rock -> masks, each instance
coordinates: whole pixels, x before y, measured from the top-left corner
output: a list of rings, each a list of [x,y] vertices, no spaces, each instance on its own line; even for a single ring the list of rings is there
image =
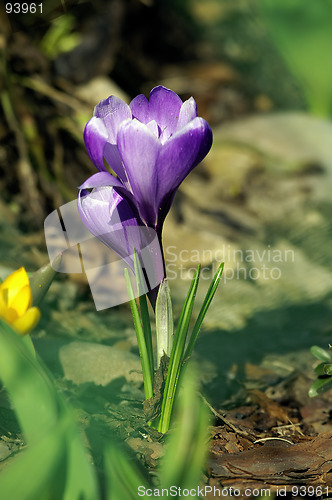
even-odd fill
[[[76,384],[90,383],[105,386],[120,377],[124,377],[129,382],[134,382],[138,383],[143,381],[140,361],[138,357],[132,353],[113,347],[85,342],[75,341],[61,347],[59,353],[59,357],[64,373],[65,378]]]
[[[12,453],[7,445],[7,444],[0,440],[0,461],[4,460]]]

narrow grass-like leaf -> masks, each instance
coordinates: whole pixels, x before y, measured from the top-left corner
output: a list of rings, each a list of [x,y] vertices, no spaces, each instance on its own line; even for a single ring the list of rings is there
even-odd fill
[[[151,375],[150,360],[146,343],[145,338],[137,303],[134,297],[134,294],[129,274],[127,269],[124,269],[125,277],[131,310],[135,329],[136,333],[142,368],[143,373],[144,389],[146,399],[153,397],[153,383]]]
[[[142,270],[138,255],[134,248],[134,260],[136,280],[139,298],[140,307],[142,323],[145,341],[148,357],[149,357],[150,375],[153,386],[154,372],[154,361],[153,356],[152,337],[150,319],[147,301],[146,296],[143,285],[145,281]]]
[[[157,368],[159,367],[161,358],[165,354],[170,357],[172,348],[174,332],[174,324],[171,297],[167,279],[164,279],[161,284],[157,296],[155,312],[157,344]]]
[[[220,281],[225,263],[221,263],[211,283],[207,292],[200,311],[192,332],[184,357],[185,358],[189,357],[192,354],[194,347],[196,341],[201,327],[206,314],[214,296]]]
[[[141,488],[142,492],[151,487],[141,471],[140,472],[139,464],[137,464],[126,454],[119,447],[112,444],[107,447],[105,453],[105,460],[104,460],[107,483],[107,500],[137,500]]]
[[[205,462],[208,449],[208,434],[209,416],[208,411],[198,394],[197,389],[197,372],[191,365],[185,372],[181,386],[181,390],[178,395],[175,404],[175,423],[173,431],[169,436],[166,443],[166,451],[161,463],[159,471],[160,483],[160,489],[164,488],[169,489],[172,485],[182,489],[197,489]]]
[[[52,500],[53,498],[97,500],[98,496],[95,475],[86,455],[86,451],[77,428],[74,415],[55,387],[54,381],[25,340],[6,324],[0,321],[0,378],[6,389],[14,407],[17,419],[28,445],[27,449],[7,461],[7,465],[0,475],[0,492],[3,497],[24,500]]]
[[[181,369],[184,357],[183,355],[192,311],[198,286],[200,270],[200,264],[196,270],[182,310],[175,336],[166,379],[161,411],[161,415],[158,427],[159,432],[165,433],[169,428],[172,410],[177,387],[177,384]]]

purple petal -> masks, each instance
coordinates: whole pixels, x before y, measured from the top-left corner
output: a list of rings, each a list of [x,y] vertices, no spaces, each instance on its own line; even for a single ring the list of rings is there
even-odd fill
[[[164,145],[158,160],[158,197],[157,195],[158,204],[162,204],[165,198],[170,196],[174,190],[178,188],[181,183],[189,173],[208,152],[212,144],[212,133],[208,123],[203,119],[198,117],[191,121],[183,128],[172,136]]]
[[[176,131],[180,130],[182,128],[195,118],[197,117],[197,106],[195,101],[193,97],[191,97],[191,98],[184,102],[181,107],[180,111],[179,118],[176,129]]]
[[[102,186],[108,186],[123,187],[121,182],[116,178],[114,176],[107,172],[99,172],[95,174],[94,174],[85,181],[79,188],[81,190],[85,189],[89,189]]]
[[[152,118],[150,118],[150,107],[148,99],[142,94],[140,94],[132,100],[129,106],[131,110],[133,118],[135,118],[141,122],[142,123],[146,124],[152,120]]]
[[[125,120],[132,119],[132,114],[130,109],[128,105],[118,97],[112,95],[106,99],[101,101],[95,108],[94,112],[94,116],[102,120],[106,128],[108,135],[108,141],[112,144],[116,144],[118,130],[120,125]]]
[[[157,188],[156,163],[159,153],[162,147],[159,141],[150,129],[145,125],[135,119],[130,122],[125,122],[120,129],[118,135],[118,146],[120,155],[123,161],[132,192],[138,203],[141,216],[148,225],[155,226],[158,209],[156,206],[156,192]]]
[[[133,194],[129,191],[127,186],[123,185],[120,181],[108,172],[99,172],[94,174],[83,183],[79,188],[82,192],[92,188],[99,187],[115,187],[118,192],[129,202],[131,206],[136,218],[140,218],[139,217],[137,202],[133,196]],[[80,193],[81,197],[86,193]]]
[[[153,120],[147,123],[147,127],[151,130],[156,137],[159,138],[160,133],[160,129],[155,120]]]
[[[172,91],[162,86],[157,86],[150,93],[150,100],[149,98],[151,120],[154,119],[161,129],[162,133],[161,139],[163,143],[171,135],[175,132],[179,117],[180,110],[183,103],[179,96]]]
[[[84,132],[84,140],[86,148],[91,160],[97,168],[101,171],[106,171],[103,160],[104,147],[108,139],[108,133],[104,124],[102,120],[96,117],[92,117],[87,123]]]
[[[210,150],[213,142],[213,134],[211,129],[208,123],[202,118],[198,118],[196,119],[201,121],[202,131],[201,139],[200,144],[199,150],[197,156],[195,160],[192,169],[196,166],[203,160]]]
[[[131,101],[130,106],[133,116],[138,119],[141,123],[147,124],[153,120],[155,120],[161,130],[161,141],[165,142],[169,136],[173,134],[176,129],[177,124],[181,107],[183,103],[179,96],[172,91],[162,86],[157,86],[150,93],[150,100],[148,101],[144,95],[139,95]]]
[[[140,249],[142,244],[141,239],[141,235],[136,218],[130,206],[123,197],[111,187],[97,187],[90,193],[84,196],[80,193],[78,199],[78,212],[83,223],[91,233],[125,260],[132,266],[132,257],[134,248]]]
[[[120,157],[117,145],[108,143],[106,143],[104,150],[104,157],[110,167],[118,177],[125,186],[128,181],[127,176],[122,163],[121,157]]]

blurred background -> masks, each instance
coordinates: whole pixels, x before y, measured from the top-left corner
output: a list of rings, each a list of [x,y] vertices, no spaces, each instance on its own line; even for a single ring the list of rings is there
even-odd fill
[[[191,268],[200,260],[209,274],[222,250],[228,276],[240,265],[245,271],[223,283],[209,313],[197,350],[208,395],[217,402],[231,393],[239,380],[251,378],[257,384],[275,372],[288,375],[295,365],[310,367],[309,345],[316,343],[326,347],[331,338],[332,276],[331,249],[332,127],[330,122],[332,91],[332,0],[324,0],[78,0],[46,0],[35,14],[9,12],[10,1],[1,5],[0,148],[0,271],[4,274],[24,263],[30,271],[48,262],[42,225],[47,214],[77,196],[77,187],[96,170],[88,158],[81,134],[98,101],[114,93],[128,102],[139,93],[148,94],[152,87],[161,83],[179,94],[183,100],[193,95],[198,105],[198,114],[208,120],[214,131],[214,146],[209,156],[186,180],[177,195],[164,232],[166,257],[175,262],[175,277],[171,284],[176,315],[188,288]],[[137,355],[129,311],[125,306],[97,314],[84,276],[60,276],[44,304],[42,321],[36,335],[40,351],[54,371],[76,383],[99,382],[107,371],[107,384],[116,378],[116,367],[111,374],[108,363],[96,366],[92,342]],[[264,279],[261,266],[280,269],[280,277]],[[254,261],[246,260],[235,250],[256,252]],[[84,380],[74,359],[85,360]],[[197,301],[202,301],[208,282],[203,280]],[[275,262],[267,250],[281,252]],[[293,251],[294,259],[285,259],[286,250]],[[128,366],[137,366],[131,357]],[[183,260],[181,250],[189,251]]]

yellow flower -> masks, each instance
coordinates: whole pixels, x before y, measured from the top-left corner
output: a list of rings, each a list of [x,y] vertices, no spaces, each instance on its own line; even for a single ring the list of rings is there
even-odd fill
[[[9,275],[0,286],[0,317],[22,334],[26,334],[33,329],[40,319],[40,310],[36,307],[32,307],[32,294],[28,276],[24,268],[22,267],[10,275]]]

